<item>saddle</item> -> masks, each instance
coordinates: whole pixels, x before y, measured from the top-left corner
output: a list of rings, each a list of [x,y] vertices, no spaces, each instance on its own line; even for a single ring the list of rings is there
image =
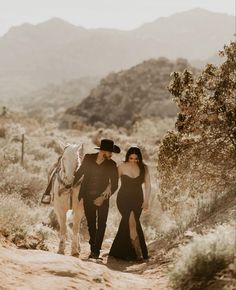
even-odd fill
[[[49,173],[49,175],[48,184],[44,193],[41,199],[41,203],[44,204],[50,204],[51,202],[51,192],[53,180],[59,168],[59,164],[62,156],[61,155],[58,159],[58,161],[54,164]]]

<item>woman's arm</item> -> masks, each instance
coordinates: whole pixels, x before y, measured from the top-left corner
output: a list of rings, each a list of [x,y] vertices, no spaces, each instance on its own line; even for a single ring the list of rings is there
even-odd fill
[[[144,185],[144,201],[142,207],[145,210],[147,210],[149,206],[149,201],[151,190],[151,184],[149,171],[147,166],[145,166],[145,170]]]
[[[120,177],[122,175],[123,171],[123,163],[121,163],[118,167],[118,176]]]
[[[111,182],[109,182],[108,185],[102,194],[102,195],[104,198],[105,199],[109,198],[111,195]]]

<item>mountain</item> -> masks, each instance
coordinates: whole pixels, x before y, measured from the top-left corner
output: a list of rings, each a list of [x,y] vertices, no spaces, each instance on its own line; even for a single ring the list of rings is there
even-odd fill
[[[16,98],[11,101],[27,110],[30,113],[38,113],[42,114],[42,112],[50,111],[54,114],[58,112],[63,111],[67,108],[76,105],[84,99],[90,92],[92,88],[96,87],[100,79],[93,77],[86,77],[78,79],[65,82],[58,85],[54,84],[47,85],[47,86],[35,91],[33,91],[29,94]]]
[[[10,97],[20,96],[30,91],[35,90],[50,83],[58,83],[82,77],[93,76],[101,77],[113,72],[128,68],[147,59],[163,56],[173,59],[180,57],[203,60],[211,56],[233,38],[234,30],[234,17],[224,14],[211,12],[201,9],[194,9],[166,17],[162,17],[151,23],[147,23],[136,29],[129,31],[123,31],[111,29],[87,29],[73,25],[58,18],[54,18],[36,25],[26,24],[11,28],[0,40],[0,100],[5,101]]]
[[[153,22],[142,25],[142,26],[134,31],[139,38],[150,39],[157,39],[167,50],[165,56],[170,58],[183,57],[189,59],[204,59],[209,57],[220,49],[223,49],[223,45],[233,39],[233,36],[235,32],[235,17],[220,13],[214,13],[204,9],[197,8],[187,11],[178,13],[168,17],[162,17]]]
[[[196,73],[196,70],[184,59],[177,59],[175,63],[163,57],[158,59],[151,59],[131,68],[127,70],[109,74],[106,78],[102,79],[100,83],[96,88],[92,90],[88,97],[83,100],[78,106],[70,108],[66,111],[63,122],[65,124],[65,120],[69,119],[71,123],[72,116],[75,121],[79,119],[87,123],[92,124],[100,122],[106,125],[114,125],[128,127],[134,123],[138,118],[153,117],[172,117],[176,115],[177,109],[167,89],[170,79],[171,72],[176,71],[182,71],[186,68]]]
[[[210,57],[206,59],[202,60],[192,60],[191,63],[194,67],[201,69],[207,64],[212,64],[218,66],[222,64],[225,60],[225,57],[219,55],[219,51],[218,53],[216,53]]]

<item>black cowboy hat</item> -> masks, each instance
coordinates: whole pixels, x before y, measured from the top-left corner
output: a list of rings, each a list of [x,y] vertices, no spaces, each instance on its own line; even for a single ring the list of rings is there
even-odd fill
[[[94,149],[96,149],[106,151],[117,153],[120,153],[120,148],[116,145],[115,145],[113,141],[109,139],[102,139],[101,142],[100,147]]]

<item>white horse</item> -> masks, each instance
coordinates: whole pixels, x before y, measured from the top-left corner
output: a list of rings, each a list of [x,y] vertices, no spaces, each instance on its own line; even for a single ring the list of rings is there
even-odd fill
[[[76,170],[81,164],[80,157],[80,153],[82,146],[74,144],[70,144],[65,146],[64,151],[60,160],[53,180],[52,189],[53,198],[54,210],[56,214],[60,228],[59,231],[59,239],[60,239],[58,251],[59,254],[65,254],[65,246],[67,227],[66,222],[68,209],[72,209],[73,213],[73,227],[72,229],[73,233],[71,249],[71,256],[79,256],[80,250],[80,239],[79,232],[81,220],[84,214],[83,200],[79,201],[78,196],[80,188],[80,185],[76,187],[72,187],[74,176]]]

